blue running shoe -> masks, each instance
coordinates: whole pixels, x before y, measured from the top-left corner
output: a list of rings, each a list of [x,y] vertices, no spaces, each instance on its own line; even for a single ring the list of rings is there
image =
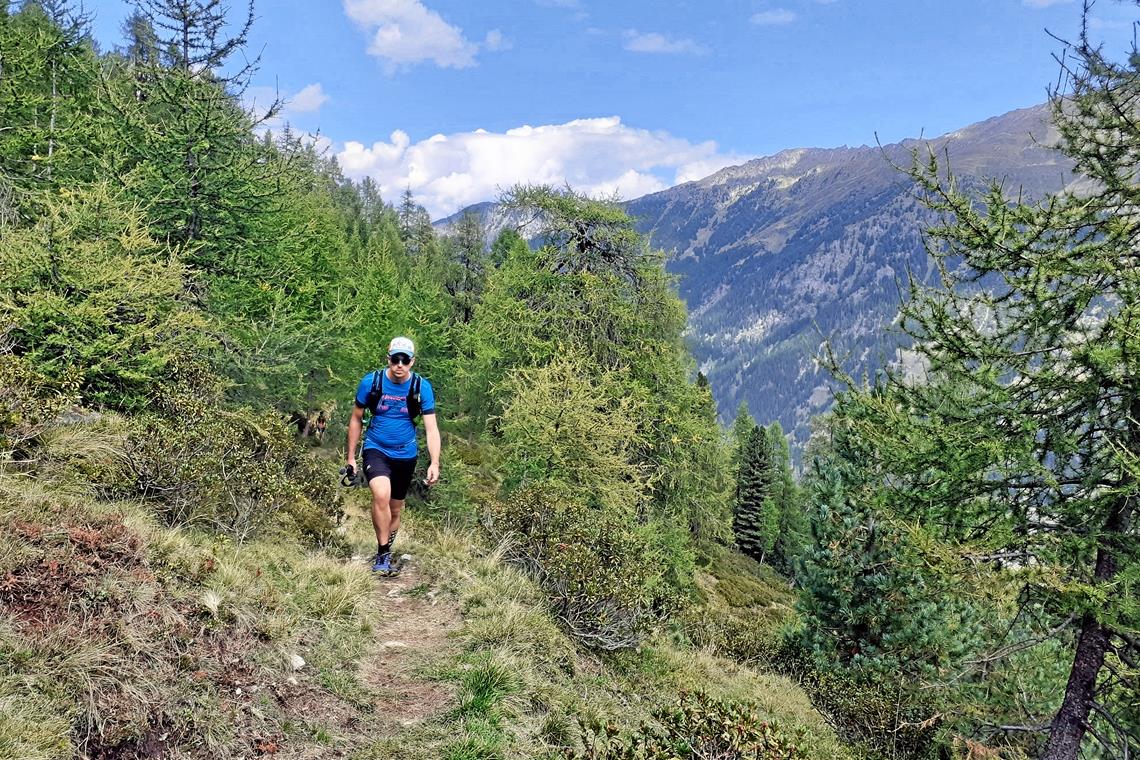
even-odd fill
[[[391,553],[376,554],[371,570],[375,573],[386,576],[391,574],[393,569],[391,562]]]

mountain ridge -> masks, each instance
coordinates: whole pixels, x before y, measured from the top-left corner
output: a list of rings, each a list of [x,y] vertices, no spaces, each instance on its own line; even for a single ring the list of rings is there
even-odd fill
[[[1001,182],[1010,196],[1040,197],[1067,187],[1073,180],[1070,163],[1049,145],[1057,139],[1046,104],[1008,112],[931,139],[911,138],[884,146],[790,149],[718,171],[708,177],[629,201],[625,206],[654,244],[669,254],[667,268],[678,277],[678,287],[689,308],[689,340],[698,364],[711,383],[721,416],[727,421],[742,400],[759,421],[778,420],[800,445],[810,436],[810,418],[828,407],[833,383],[815,360],[822,343],[828,340],[856,376],[894,360],[906,340],[891,330],[898,308],[897,282],[909,271],[927,281],[933,274],[921,235],[935,217],[921,206],[903,169],[930,149],[944,160],[963,186],[980,190],[990,181]]]
[[[927,281],[934,273],[924,247],[923,232],[935,219],[920,203],[904,170],[931,150],[964,187],[981,191],[990,181],[1000,182],[1008,197],[1038,198],[1072,185],[1072,164],[1051,146],[1060,137],[1051,124],[1048,103],[1010,111],[931,138],[908,138],[888,145],[820,148],[789,148],[623,203],[642,233],[667,254],[667,269],[678,278],[678,289],[689,310],[689,345],[702,372],[709,378],[722,419],[728,420],[742,401],[760,422],[779,420],[798,445],[807,442],[812,417],[828,408],[834,383],[818,366],[817,355],[825,340],[845,359],[845,368],[857,376],[895,360],[906,342],[892,327],[900,303],[896,284],[908,271]],[[434,223],[442,233],[466,213],[477,212],[488,227],[488,239],[516,222],[486,201]]]

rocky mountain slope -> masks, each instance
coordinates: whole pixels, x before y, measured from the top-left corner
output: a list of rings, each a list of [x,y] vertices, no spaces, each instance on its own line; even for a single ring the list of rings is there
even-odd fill
[[[809,433],[809,419],[829,406],[833,383],[816,361],[821,344],[828,339],[857,374],[895,359],[902,337],[891,329],[899,301],[898,287],[908,269],[925,278],[931,273],[921,231],[933,218],[917,201],[909,179],[899,168],[911,165],[915,151],[935,150],[965,185],[980,187],[989,180],[1001,181],[1008,196],[1040,197],[1073,182],[1070,162],[1050,147],[1057,140],[1046,105],[1014,111],[930,140],[909,140],[881,147],[788,150],[723,170],[704,179],[631,201],[627,207],[656,246],[672,253],[668,268],[679,276],[680,291],[689,306],[692,348],[712,385],[722,416],[730,419],[741,400],[762,423],[777,419],[802,445]]]

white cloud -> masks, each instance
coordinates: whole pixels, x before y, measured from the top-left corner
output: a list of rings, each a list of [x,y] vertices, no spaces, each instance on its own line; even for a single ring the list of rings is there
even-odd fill
[[[1098,31],[1105,31],[1128,30],[1132,28],[1134,22],[1129,19],[1107,19],[1096,16],[1089,17],[1089,25],[1090,29]]]
[[[319,82],[307,86],[288,98],[286,109],[288,113],[310,113],[318,111],[325,102],[329,99]]]
[[[513,41],[505,37],[499,29],[494,29],[487,32],[484,43],[485,49],[492,52],[496,51],[509,50],[513,45]]]
[[[330,97],[324,92],[321,83],[313,83],[292,94],[282,93],[274,87],[258,86],[248,88],[243,95],[243,102],[247,110],[257,118],[263,117],[272,105],[283,100],[283,105],[275,117],[264,122],[262,126],[269,129],[277,130],[294,115],[305,113],[316,113]]]
[[[782,8],[768,10],[754,13],[751,18],[751,23],[762,26],[783,25],[792,23],[796,18],[796,14],[792,11]]]
[[[557,125],[521,126],[499,134],[480,130],[449,135],[436,135],[413,144],[405,132],[397,130],[388,139],[368,146],[358,141],[348,141],[336,156],[345,174],[356,179],[372,176],[388,199],[394,199],[408,187],[436,219],[448,215],[476,202],[494,199],[505,189],[521,182],[567,185],[591,195],[617,195],[628,199],[700,177],[751,157],[720,153],[715,142],[692,143],[664,132],[629,127],[616,117],[580,119]]]
[[[635,30],[627,30],[624,34],[626,40],[624,48],[629,51],[643,53],[680,53],[703,54],[707,52],[706,48],[690,39],[671,39],[659,33],[642,33]]]
[[[1022,0],[1022,5],[1033,8],[1044,8],[1052,6],[1074,2],[1074,0]]]
[[[445,22],[439,14],[430,10],[417,0],[344,0],[344,9],[348,16],[372,36],[368,53],[384,60],[391,72],[400,67],[431,61],[443,68],[464,68],[476,65],[475,55],[479,47],[465,38],[461,29]]]

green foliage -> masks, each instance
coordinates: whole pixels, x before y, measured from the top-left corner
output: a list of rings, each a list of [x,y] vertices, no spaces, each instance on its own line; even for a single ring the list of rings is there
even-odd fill
[[[739,473],[745,449],[752,431],[757,425],[756,421],[750,414],[746,403],[742,401],[738,406],[730,432],[732,452],[732,469],[733,473]]]
[[[774,474],[765,430],[755,425],[750,432],[743,448],[737,483],[733,529],[737,543],[745,553],[762,562],[775,544],[779,525],[779,512],[772,494]]]
[[[1140,272],[1134,253],[1140,222],[1136,216],[1135,147],[1140,136],[1135,117],[1140,58],[1132,51],[1117,63],[1087,36],[1088,24],[1066,53],[1064,79],[1071,91],[1057,94],[1052,105],[1063,151],[1087,180],[1033,203],[1011,199],[999,182],[976,194],[961,187],[935,154],[915,155],[910,177],[941,222],[928,232],[928,249],[940,279],[931,287],[913,280],[899,318],[926,370],[920,379],[898,370],[885,371],[869,388],[855,385],[839,398],[832,427],[835,451],[855,476],[850,498],[856,512],[882,525],[910,522],[928,569],[913,558],[900,583],[943,577],[947,606],[970,594],[983,566],[994,569],[995,636],[964,671],[938,679],[955,683],[950,693],[991,694],[983,684],[1001,682],[1025,666],[1009,659],[1024,647],[1040,647],[1040,677],[1025,680],[1035,691],[1018,706],[1016,724],[1049,726],[1044,742],[1029,734],[1023,746],[1049,760],[1074,757],[1096,745],[1111,755],[1140,738],[1140,727],[1112,718],[1104,732],[1088,732],[1090,706],[1103,689],[1109,701],[1098,703],[1097,716],[1132,715],[1131,706],[1107,685],[1122,679],[1135,691],[1135,673],[1114,673],[1101,664],[1112,650],[1136,654],[1140,615],[1135,586],[1140,560],[1135,502],[1140,490],[1140,386],[1137,373]],[[961,646],[973,646],[971,629],[952,632]],[[909,593],[869,569],[895,597]],[[1067,677],[1057,672],[1054,657],[1070,668]],[[1059,708],[1044,697],[1063,692]],[[1069,648],[1068,656],[1052,651],[1058,644]]]
[[[173,393],[164,399],[165,415],[149,415],[128,439],[126,452],[134,490],[169,524],[196,526],[216,531],[242,542],[274,530],[287,530],[319,545],[337,547],[341,543],[333,530],[342,513],[342,496],[329,476],[296,441],[279,417],[240,409],[229,410],[205,403],[187,393]]]
[[[798,607],[804,622],[805,646],[815,655],[818,666],[848,669],[858,678],[890,680],[928,676],[956,666],[964,655],[980,643],[974,638],[981,632],[968,607],[950,595],[935,576],[924,572],[922,557],[905,530],[889,519],[860,508],[859,502],[848,495],[849,486],[836,469],[827,469],[817,477],[812,498],[818,510],[812,525],[813,548],[805,555],[801,575],[804,591]]]
[[[518,371],[506,379],[507,403],[499,423],[508,488],[540,483],[564,499],[578,500],[596,508],[604,507],[627,519],[635,515],[645,495],[643,468],[632,459],[639,442],[635,421],[639,413],[633,398],[617,395],[623,386],[621,373],[613,371],[592,372],[587,359],[565,348],[557,359],[542,367]]]
[[[518,255],[525,252],[529,247],[525,239],[512,227],[505,227],[492,243],[488,256],[488,262],[491,267],[499,267],[512,255]]]
[[[684,523],[695,535],[727,539],[730,486],[727,459],[708,390],[698,388],[691,378],[691,362],[680,339],[686,315],[657,254],[651,253],[634,230],[632,219],[614,204],[545,188],[515,188],[505,200],[538,216],[544,246],[535,252],[521,244],[510,244],[507,260],[489,275],[483,297],[462,337],[463,357],[459,370],[466,410],[475,418],[497,420],[514,387],[506,381],[513,371],[546,365],[570,350],[581,358],[589,374],[609,373],[600,393],[613,399],[629,399],[630,409],[638,410],[633,461],[644,469],[651,511],[672,523]],[[616,409],[610,411],[611,424],[625,425]]]
[[[654,710],[654,722],[645,722],[629,736],[621,736],[615,726],[582,720],[586,749],[580,753],[568,752],[566,757],[587,760],[686,760],[713,757],[729,760],[751,758],[769,760],[793,760],[804,757],[793,739],[785,734],[778,725],[760,719],[756,709],[750,705],[714,699],[705,693],[700,691],[693,693],[683,693],[675,704]]]
[[[738,662],[760,664],[769,668],[783,645],[784,628],[795,620],[794,606],[796,597],[787,580],[769,565],[759,563],[746,555],[727,549],[719,553],[706,568],[708,575],[699,576],[700,599],[685,610],[681,618],[682,629],[693,645],[709,649]]]
[[[481,218],[475,213],[469,212],[464,214],[456,225],[451,236],[444,241],[444,247],[449,263],[444,281],[444,286],[451,298],[455,308],[455,320],[462,325],[470,322],[484,286],[487,266],[486,231]]]
[[[233,252],[245,248],[249,222],[273,210],[274,185],[280,166],[267,156],[268,146],[253,135],[254,126],[280,109],[277,102],[255,117],[231,93],[245,90],[256,63],[235,68],[226,64],[244,43],[253,20],[252,9],[243,24],[227,24],[227,8],[212,0],[149,0],[138,5],[139,15],[133,20],[137,43],[128,49],[129,58],[111,59],[101,95],[101,124],[118,146],[104,155],[108,174],[119,178],[128,192],[143,206],[154,236],[171,244],[191,267],[191,274],[227,274],[226,262]]]
[[[766,429],[753,424],[750,429],[745,428],[752,419],[742,406],[737,415],[732,432],[737,466],[736,496],[733,525],[737,545],[747,554],[761,561],[766,560],[790,575],[806,539],[806,521],[799,491],[792,476],[788,443],[777,421]]]
[[[3,76],[0,81],[0,138],[0,224],[35,222],[45,197],[79,180],[90,179],[94,168],[89,156],[97,141],[90,115],[96,90],[97,62],[79,7],[70,7],[68,2],[55,2],[48,5],[26,1],[18,12],[0,14],[0,48],[3,52]]]
[[[372,311],[350,297],[345,284],[354,276],[348,265],[342,215],[325,185],[324,171],[312,149],[287,134],[265,149],[265,162],[277,174],[273,214],[253,215],[246,223],[245,244],[216,254],[214,273],[202,277],[207,286],[205,306],[228,336],[225,354],[215,361],[232,381],[230,396],[237,402],[271,401],[281,412],[312,408],[333,397],[327,384],[338,368],[354,365],[353,328],[360,319],[359,311]],[[343,395],[350,392],[344,384],[333,387]]]
[[[51,379],[34,370],[28,361],[0,350],[0,461],[18,456],[27,457],[27,447],[36,440],[74,399],[77,381],[74,375]]]
[[[813,703],[846,740],[862,748],[866,756],[929,758],[953,756],[947,739],[949,716],[933,701],[923,701],[923,696],[935,700],[938,696],[929,693],[915,697],[907,692],[907,685],[902,677],[878,682],[868,681],[863,674],[853,674],[837,668],[818,669],[796,642],[794,634],[785,638],[769,660],[773,666],[793,677],[809,694]],[[1025,757],[1016,751],[1008,754],[1012,759]]]
[[[641,527],[616,510],[596,509],[552,492],[530,487],[491,503],[489,519],[492,532],[509,541],[508,550],[512,559],[522,564],[541,584],[556,615],[579,640],[589,646],[607,650],[635,646],[657,616],[676,607],[678,593],[668,582],[671,570],[686,559],[684,552],[672,557],[657,549],[668,539],[668,528],[652,523]]]
[[[772,550],[771,562],[787,575],[793,575],[798,560],[808,541],[808,521],[803,496],[792,475],[789,446],[780,424],[777,420],[770,424],[766,431],[767,445],[772,464],[773,478],[771,493],[778,513],[777,538]]]
[[[648,257],[648,250],[644,239],[634,229],[628,214],[615,201],[597,200],[576,193],[569,189],[559,191],[546,186],[519,185],[506,192],[500,202],[504,209],[533,214],[539,226],[538,236],[546,249],[552,253],[550,264],[553,271],[563,273],[609,275],[628,281],[635,281],[642,276],[642,265]]]
[[[687,527],[692,539],[725,543],[731,542],[732,474],[729,468],[730,450],[721,432],[709,388],[689,381],[678,366],[658,368],[659,376],[655,386],[651,386],[643,421],[656,420],[655,424],[642,424],[648,445],[643,455],[647,460],[653,508],[665,521]]]
[[[34,370],[53,378],[78,376],[81,401],[124,409],[143,409],[171,378],[178,364],[203,353],[211,344],[202,317],[182,302],[182,268],[148,234],[136,209],[126,204],[104,184],[63,192],[49,201],[44,215],[34,227],[0,236],[0,267],[6,274],[0,286],[0,321],[7,325],[7,339],[13,353],[24,358]]]

